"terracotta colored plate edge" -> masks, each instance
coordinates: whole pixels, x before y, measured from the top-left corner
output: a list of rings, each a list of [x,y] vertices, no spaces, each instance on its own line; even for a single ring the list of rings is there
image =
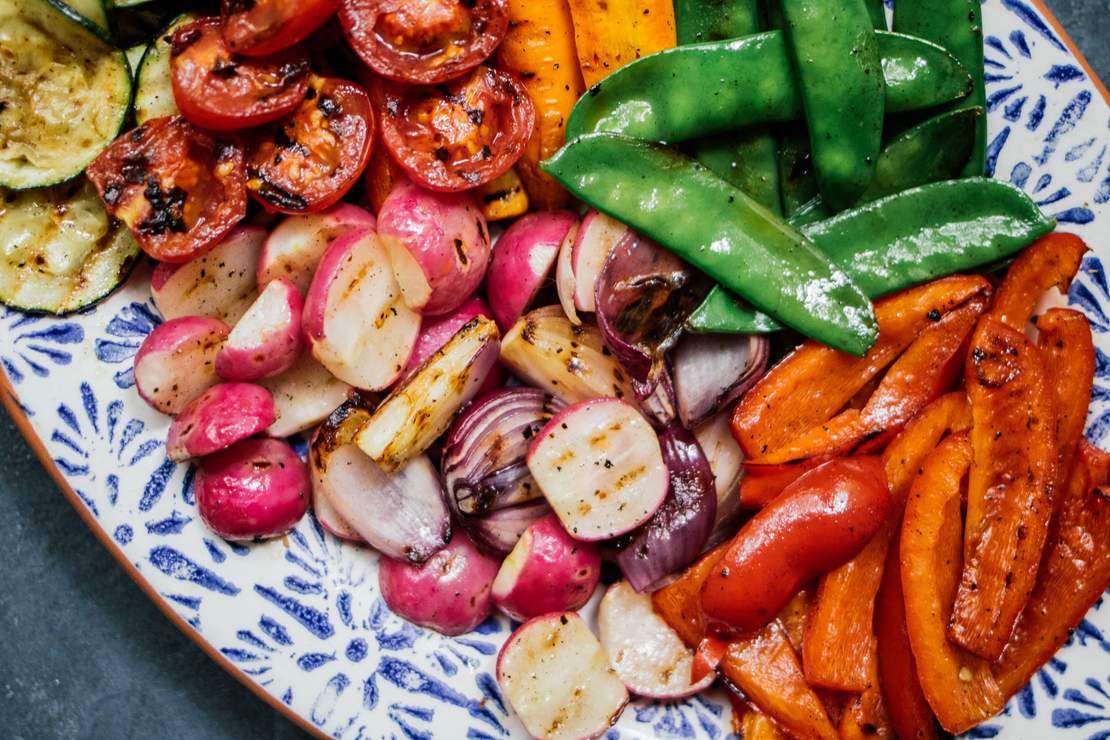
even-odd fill
[[[295,712],[246,675],[171,608],[128,559],[123,551],[106,533],[80,499],[56,465],[21,409],[6,373],[0,371],[0,399],[16,426],[57,486],[64,494],[88,528],[144,593],[151,600],[170,622],[196,643],[216,663],[263,701],[279,712],[299,727],[317,738],[329,738],[326,734]],[[1081,66],[1092,83],[1110,106],[1110,93],[1056,17],[1044,4],[1042,0],[1031,0]]]

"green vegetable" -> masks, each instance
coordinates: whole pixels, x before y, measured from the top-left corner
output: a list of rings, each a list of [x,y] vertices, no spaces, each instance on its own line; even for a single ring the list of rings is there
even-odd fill
[[[980,0],[915,0],[911,2],[896,3],[893,24],[896,31],[921,37],[939,44],[951,52],[972,76],[973,86],[969,96],[954,107],[985,107],[984,46]],[[962,172],[966,176],[982,176],[985,172],[987,136],[987,121],[985,116],[978,118],[974,154]]]
[[[758,8],[755,0],[675,0],[674,4],[677,39],[679,45],[713,41],[735,38],[752,34],[758,30]]]
[[[733,40],[678,47],[655,53],[623,67],[592,88],[578,101],[567,121],[567,140],[589,132],[615,132],[650,141],[679,142],[759,124],[801,120],[804,109],[782,31],[771,31]],[[886,32],[877,32],[885,82],[885,110],[892,113],[934,106],[960,98],[970,90],[971,78],[954,57],[942,48],[924,40]]]
[[[873,26],[877,30],[887,30],[886,11],[883,0],[865,0],[865,5]]]
[[[837,265],[847,272],[872,299],[949,274],[984,269],[1009,258],[1055,228],[1055,220],[1045,217],[1025,193],[1007,183],[981,177],[927,184],[886,197],[842,213],[830,219],[801,227],[801,232]],[[695,311],[698,322],[687,322],[692,330],[708,332],[750,333],[770,317],[759,317],[751,309],[735,303],[730,306],[717,297],[711,311]]]
[[[173,78],[170,62],[170,39],[178,28],[196,20],[197,16],[191,13],[185,13],[173,19],[163,31],[155,35],[141,61],[136,77],[136,92],[133,106],[136,120],[140,125],[154,118],[177,115],[181,113],[176,104],[173,88]]]
[[[884,90],[877,39],[863,0],[781,0],[787,27],[786,37],[793,61],[804,106],[816,176],[823,199],[836,210],[848,207],[857,200],[870,183],[881,146],[884,109]]]
[[[871,303],[852,280],[819,252],[810,241],[766,209],[697,162],[666,147],[613,134],[593,134],[573,140],[541,165],[573,194],[602,211],[644,233],[777,320],[825,344],[856,355],[864,355],[878,335]]]
[[[810,151],[808,134],[802,126],[792,126],[785,130],[780,137],[779,159],[780,175],[780,192],[784,215],[791,218],[802,208],[819,195]]]

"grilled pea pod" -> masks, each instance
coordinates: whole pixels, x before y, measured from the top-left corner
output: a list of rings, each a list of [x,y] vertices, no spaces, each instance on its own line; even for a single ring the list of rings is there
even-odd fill
[[[1005,182],[983,178],[968,178],[927,184],[889,196],[843,212],[833,218],[800,227],[801,232],[861,287],[872,299],[950,274],[988,268],[1010,257],[1055,228],[1055,220],[1045,216],[1024,192]],[[716,297],[713,304],[696,310],[687,324],[692,330],[707,332],[750,333],[766,326],[768,318],[735,301],[724,302],[732,297],[725,294]]]
[[[758,29],[758,8],[755,0],[674,0],[677,40],[679,45],[715,41],[740,37],[755,33]]]
[[[734,40],[684,46],[658,52],[623,67],[592,88],[578,101],[567,120],[567,140],[592,132],[620,133],[644,140],[674,143],[754,125],[799,120],[803,118],[803,106],[782,31],[770,31]],[[971,77],[953,56],[936,44],[909,36],[876,31],[885,82],[885,111],[894,113],[930,107],[962,98],[971,90]]]
[[[572,141],[543,163],[543,168],[580,199],[644,233],[777,320],[818,341],[858,356],[866,353],[878,335],[870,301],[845,273],[831,264],[803,235],[696,161],[666,147],[613,134],[590,134]]]

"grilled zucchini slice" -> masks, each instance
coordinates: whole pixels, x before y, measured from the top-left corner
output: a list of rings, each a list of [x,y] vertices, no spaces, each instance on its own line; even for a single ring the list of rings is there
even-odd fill
[[[53,185],[77,176],[118,134],[125,121],[131,97],[131,75],[124,53],[105,42],[68,8],[51,0],[3,0],[0,4],[0,187],[23,189]]]
[[[152,40],[142,60],[137,76],[137,86],[134,105],[136,122],[141,125],[150,119],[180,114],[173,93],[169,39],[178,27],[196,20],[197,16],[187,13],[179,16],[172,21],[166,29]]]

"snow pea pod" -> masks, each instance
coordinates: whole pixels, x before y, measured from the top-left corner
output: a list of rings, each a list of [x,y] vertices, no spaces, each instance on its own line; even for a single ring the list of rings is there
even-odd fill
[[[843,212],[830,219],[802,226],[800,230],[827,256],[854,279],[871,299],[954,273],[973,271],[999,264],[1055,228],[1055,220],[1045,216],[1025,193],[1005,182],[983,178],[968,178],[927,184],[889,196]],[[757,317],[752,309],[734,302],[729,306],[718,298],[708,311],[697,310],[698,324],[687,323],[692,330],[708,332],[749,333],[766,324],[766,318]]]
[[[969,96],[955,104],[954,107],[985,107],[984,46],[980,0],[915,0],[911,2],[896,3],[893,21],[895,31],[920,37],[935,42],[950,51],[971,75],[973,85]],[[977,121],[975,149],[963,172],[964,176],[982,176],[985,172],[987,133],[987,123],[985,116]]]
[[[781,0],[786,23],[786,36],[803,102],[817,181],[824,201],[837,210],[848,207],[857,200],[870,183],[881,147],[885,97],[877,38],[863,0]]]
[[[865,5],[873,26],[877,30],[887,30],[887,25],[886,12],[883,0],[865,0]]]
[[[735,38],[752,34],[758,30],[758,7],[755,0],[675,0],[674,5],[678,45],[682,45]]]
[[[677,47],[652,54],[623,67],[593,87],[578,101],[567,120],[567,140],[592,132],[614,132],[650,141],[678,142],[760,124],[800,120],[803,116],[803,105],[782,31],[770,31],[737,39]],[[885,109],[889,114],[934,106],[961,98],[970,90],[971,78],[952,55],[936,44],[909,36],[876,31],[885,82]]]
[[[613,134],[593,134],[576,138],[543,164],[544,169],[580,199],[645,234],[782,323],[832,347],[861,357],[876,340],[877,328],[870,301],[845,273],[834,266],[809,240],[766,209],[692,159],[664,146]]]

